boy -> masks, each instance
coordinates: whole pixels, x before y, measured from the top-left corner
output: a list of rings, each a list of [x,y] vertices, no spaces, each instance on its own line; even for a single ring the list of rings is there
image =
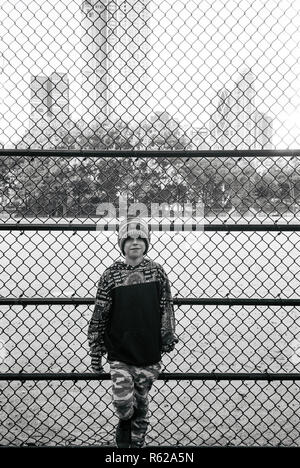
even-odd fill
[[[139,217],[126,218],[119,226],[118,243],[126,262],[116,261],[104,271],[99,282],[94,311],[89,324],[88,335],[93,372],[103,372],[102,363],[102,356],[107,353],[107,360],[110,366],[113,402],[119,421],[116,431],[116,445],[121,448],[143,446],[148,425],[148,393],[159,374],[161,366],[161,353],[173,351],[178,339],[175,335],[175,324],[173,304],[168,277],[160,264],[144,257],[148,251],[150,243],[150,235],[147,223]]]

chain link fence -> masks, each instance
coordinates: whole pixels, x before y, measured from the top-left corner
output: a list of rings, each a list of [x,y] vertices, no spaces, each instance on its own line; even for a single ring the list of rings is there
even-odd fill
[[[299,215],[300,199],[299,54],[300,8],[297,2],[251,1],[232,2],[131,0],[53,0],[29,1],[0,1],[2,22],[1,39],[0,161],[1,239],[0,285],[1,327],[0,331],[1,445],[40,445],[113,446],[116,421],[111,402],[109,373],[101,379],[91,373],[86,330],[94,305],[97,283],[103,271],[121,256],[117,246],[118,224],[123,208],[137,207],[148,220],[152,235],[148,257],[163,264],[170,280],[180,341],[174,353],[164,356],[162,372],[151,393],[151,424],[146,443],[152,446],[299,446],[300,331],[299,326]]]

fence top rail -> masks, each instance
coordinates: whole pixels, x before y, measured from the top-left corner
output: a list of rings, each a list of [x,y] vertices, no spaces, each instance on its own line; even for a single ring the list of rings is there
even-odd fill
[[[159,157],[163,158],[170,157],[178,157],[193,158],[197,157],[201,158],[206,157],[236,158],[251,157],[292,157],[300,156],[300,149],[287,149],[251,150],[97,150],[47,149],[16,149],[12,148],[6,149],[0,148],[0,157],[14,156],[39,157],[74,157],[78,158],[95,157],[121,157],[125,158],[132,157]]]
[[[181,222],[158,223],[150,224],[148,228],[152,231],[169,231],[182,232],[205,231],[280,231],[300,231],[300,223],[297,224],[293,223],[279,224],[275,218],[274,224],[255,223],[230,223],[226,222],[222,223],[206,223],[208,222],[190,224]],[[114,231],[118,230],[119,224],[114,222],[110,223],[103,223],[99,218],[99,222],[91,223],[60,223],[21,223],[17,221],[13,223],[4,222],[0,223],[0,231],[49,231]]]
[[[246,380],[251,381],[300,381],[300,373],[270,373],[266,372],[256,373],[218,373],[212,372],[210,373],[161,373],[157,379],[166,381],[171,380],[202,380],[229,381],[233,380],[242,381]],[[55,380],[66,381],[74,381],[74,383],[79,380],[110,380],[111,378],[109,373],[26,373],[21,372],[19,373],[0,373],[0,381],[27,381],[31,380],[44,381],[51,381]]]

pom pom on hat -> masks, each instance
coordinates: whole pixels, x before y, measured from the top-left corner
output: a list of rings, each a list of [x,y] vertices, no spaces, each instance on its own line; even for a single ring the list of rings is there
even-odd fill
[[[145,255],[148,251],[150,243],[150,234],[147,222],[141,218],[137,217],[129,217],[122,220],[119,226],[118,240],[118,244],[123,255],[125,256],[124,247],[125,242],[128,237],[140,237],[144,240],[146,247],[144,254]]]

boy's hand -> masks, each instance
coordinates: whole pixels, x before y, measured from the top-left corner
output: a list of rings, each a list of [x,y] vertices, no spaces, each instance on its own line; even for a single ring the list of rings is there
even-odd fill
[[[167,353],[172,351],[175,349],[175,345],[179,342],[179,340],[174,334],[169,331],[162,330],[162,352],[167,352]]]
[[[176,344],[174,341],[173,343],[166,345],[165,344],[162,348],[163,352],[167,352],[168,353],[174,350],[175,348],[175,344]]]

